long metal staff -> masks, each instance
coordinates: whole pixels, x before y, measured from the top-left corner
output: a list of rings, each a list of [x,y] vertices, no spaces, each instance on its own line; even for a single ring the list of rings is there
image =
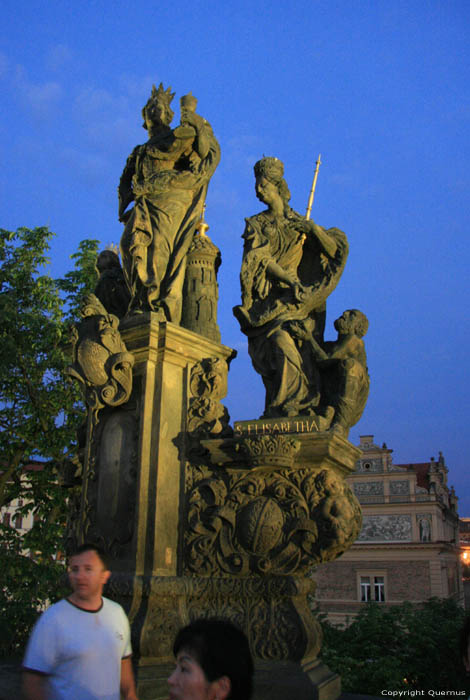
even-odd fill
[[[305,218],[309,220],[312,207],[313,203],[318,174],[319,169],[321,162],[321,154],[319,154],[316,164],[312,185],[308,201],[306,213]]]

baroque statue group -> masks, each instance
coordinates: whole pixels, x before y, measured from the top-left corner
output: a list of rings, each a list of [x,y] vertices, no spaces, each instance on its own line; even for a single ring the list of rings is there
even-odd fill
[[[325,341],[326,300],[339,282],[349,254],[346,235],[337,228],[325,229],[289,207],[290,193],[284,175],[284,164],[276,157],[264,157],[254,165],[256,196],[267,208],[246,219],[241,275],[242,304],[234,308],[234,313],[248,339],[248,349],[254,368],[261,376],[266,392],[264,418],[314,416],[320,430],[332,429],[345,436],[362,414],[369,393],[369,379],[363,338],[369,326],[365,314],[357,309],[346,310],[334,323],[337,340]],[[220,148],[209,123],[196,113],[197,100],[190,94],[181,98],[181,124],[172,130],[170,125],[174,115],[170,105],[175,94],[161,85],[152,93],[142,112],[144,128],[148,131],[149,140],[133,150],[126,163],[119,184],[119,219],[125,224],[120,245],[122,269],[117,254],[107,250],[101,254],[98,265],[101,275],[96,294],[108,312],[123,316],[148,312],[156,313],[161,320],[181,324],[187,256],[201,218],[209,181],[220,161]]]
[[[142,663],[141,683],[171,656],[171,639],[182,624],[201,615],[216,614],[235,620],[246,630],[255,657],[272,663],[283,660],[300,664],[316,688],[331,688],[324,697],[335,698],[339,692],[335,677],[318,659],[322,633],[306,602],[316,585],[307,575],[313,565],[336,558],[353,543],[361,527],[361,510],[344,477],[353,469],[360,451],[347,441],[349,429],[361,418],[370,388],[364,340],[369,321],[360,309],[348,309],[334,322],[337,339],[325,340],[326,302],[340,280],[348,255],[348,239],[340,229],[323,227],[292,209],[282,161],[275,157],[264,157],[254,164],[255,193],[265,209],[246,219],[240,277],[242,302],[232,310],[248,340],[249,356],[265,387],[264,415],[230,426],[228,413],[220,401],[226,396],[228,367],[236,353],[221,343],[217,320],[219,250],[207,235],[204,213],[208,184],[220,160],[220,148],[210,123],[196,112],[197,100],[191,93],[180,98],[180,124],[172,129],[174,92],[159,83],[141,111],[148,140],[132,149],[119,181],[119,219],[123,226],[119,252],[105,249],[96,260],[99,279],[94,293],[83,300],[81,323],[76,327],[69,375],[83,384],[88,414],[79,436],[80,465],[77,478],[82,490],[70,511],[69,540],[95,542],[110,554],[116,574],[110,581],[115,595],[130,612],[135,650]],[[140,689],[140,697],[151,700],[161,697]]]
[[[254,165],[256,195],[268,208],[247,219],[244,235],[244,248],[241,272],[242,305],[233,308],[242,330],[247,335],[249,353],[255,369],[262,377],[266,391],[264,417],[316,416],[322,429],[332,428],[343,434],[360,419],[368,394],[369,382],[363,338],[368,328],[367,317],[357,309],[347,310],[334,322],[338,335],[336,341],[324,342],[326,299],[335,288],[344,269],[348,253],[348,244],[345,234],[337,228],[325,229],[297,213],[289,206],[290,194],[284,175],[283,163],[276,158],[264,157]]]

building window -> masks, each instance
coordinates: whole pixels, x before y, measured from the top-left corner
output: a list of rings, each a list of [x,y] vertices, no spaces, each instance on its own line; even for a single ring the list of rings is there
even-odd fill
[[[360,582],[361,594],[360,598],[362,602],[366,602],[370,601],[370,591],[371,587],[370,582],[370,578],[368,577],[361,577]]]
[[[374,576],[374,597],[375,601],[380,602],[385,602],[385,584],[383,576]]]
[[[10,513],[6,512],[3,516],[3,525],[8,526],[10,526]]]
[[[359,576],[359,600],[362,602],[370,602],[372,601],[381,603],[386,601],[385,580],[385,573],[365,572],[361,572]]]
[[[22,529],[22,516],[18,514],[14,516],[14,527],[17,529]]]

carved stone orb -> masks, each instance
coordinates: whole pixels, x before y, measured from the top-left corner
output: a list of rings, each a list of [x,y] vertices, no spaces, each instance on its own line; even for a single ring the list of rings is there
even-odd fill
[[[259,497],[242,508],[237,517],[237,533],[240,544],[248,551],[258,555],[266,554],[276,546],[281,538],[284,521],[284,517],[281,509],[277,503],[272,499],[264,497]]]

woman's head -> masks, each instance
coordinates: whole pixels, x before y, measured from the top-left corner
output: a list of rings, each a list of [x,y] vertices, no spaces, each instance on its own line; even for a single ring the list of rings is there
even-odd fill
[[[175,93],[171,93],[171,87],[164,90],[162,82],[157,89],[153,84],[151,96],[142,110],[142,116],[144,120],[143,127],[150,132],[153,127],[163,125],[168,126],[174,117],[174,113],[171,108],[170,105]]]
[[[168,680],[170,688],[170,700],[249,700],[252,691],[253,663],[247,639],[244,633],[229,621],[217,619],[199,619],[184,628],[177,635],[173,649],[177,664],[175,670]]]
[[[284,206],[287,206],[290,199],[290,192],[286,182],[283,177],[284,171],[283,163],[279,159],[272,157],[264,157],[255,163],[254,168],[255,178],[258,181],[264,178],[276,186],[278,192],[283,202]]]

